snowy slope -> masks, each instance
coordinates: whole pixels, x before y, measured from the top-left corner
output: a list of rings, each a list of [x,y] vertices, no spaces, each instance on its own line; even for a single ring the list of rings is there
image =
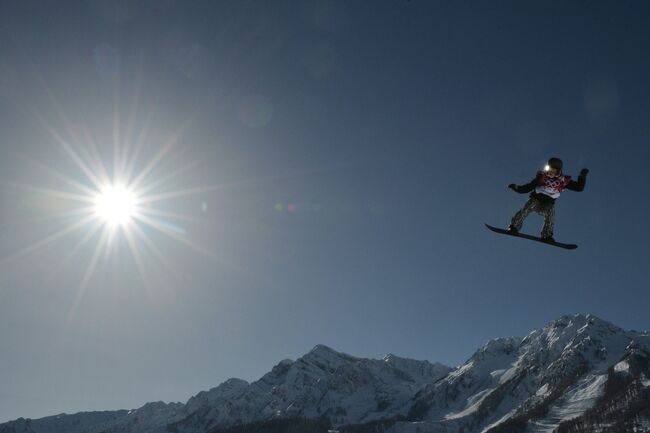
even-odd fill
[[[522,339],[513,338],[493,340],[480,349],[465,363],[452,372],[443,380],[428,386],[415,399],[409,418],[432,424],[431,431],[436,431],[437,426],[444,424],[446,432],[462,430],[492,432],[505,431],[514,426],[525,426],[524,430],[530,432],[551,432],[563,421],[577,417],[594,405],[603,392],[609,367],[617,364],[625,354],[629,343],[633,341],[644,347],[650,347],[650,336],[646,333],[626,331],[594,316],[586,315],[563,316],[540,330],[533,331]],[[409,431],[405,423],[401,423],[402,431]]]

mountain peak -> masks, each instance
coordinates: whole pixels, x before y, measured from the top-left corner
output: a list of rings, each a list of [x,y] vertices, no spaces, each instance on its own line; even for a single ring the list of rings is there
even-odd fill
[[[469,360],[480,361],[500,356],[513,354],[522,341],[522,337],[501,337],[499,338],[495,338],[490,340],[475,352]]]
[[[311,349],[309,353],[320,354],[332,354],[337,355],[340,353],[338,352],[332,348],[323,344],[317,344]]]
[[[591,314],[576,314],[572,315],[564,315],[552,321],[540,331],[545,334],[551,339],[555,339],[562,335],[569,339],[579,335],[583,337],[602,338],[608,335],[621,334],[625,334],[625,330],[609,322]]]
[[[310,359],[333,360],[356,360],[357,358],[335,350],[328,346],[321,344],[316,344],[307,354],[303,356],[303,358]]]
[[[249,385],[247,381],[237,378],[230,378],[208,391],[202,391],[188,400],[186,404],[188,412],[192,412],[202,406],[205,406],[221,400],[226,400],[238,395],[245,391]]]
[[[612,323],[598,317],[592,314],[584,314],[579,313],[571,315],[564,315],[550,322],[545,328],[555,327],[556,328],[570,326],[574,326],[581,327],[587,325],[623,331],[623,330]]]

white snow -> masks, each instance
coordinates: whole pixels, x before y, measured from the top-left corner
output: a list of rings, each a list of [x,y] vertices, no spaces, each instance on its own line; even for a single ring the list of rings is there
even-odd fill
[[[500,376],[499,383],[502,384],[506,382],[512,378],[520,369],[520,363],[523,358],[524,357],[519,357],[513,364],[512,362],[511,368],[508,369]]]
[[[471,361],[459,367],[455,370],[450,372],[447,376],[451,378],[455,377],[459,377],[461,376],[468,371],[470,371],[473,367],[473,362]]]
[[[571,419],[579,416],[587,410],[592,407],[598,397],[602,394],[607,375],[604,374],[595,376],[591,375],[581,380],[551,406],[547,416],[540,420],[533,422],[529,432],[533,433],[551,433],[562,421]]]
[[[476,411],[481,403],[494,389],[486,389],[474,395],[470,396],[467,400],[467,405],[462,411],[455,413],[450,413],[444,416],[445,419],[452,419],[461,418],[466,416]]]
[[[548,388],[548,384],[545,384],[537,390],[535,394],[536,396],[540,396],[542,397],[546,396],[549,392]]]
[[[516,412],[516,408],[513,408],[503,416],[496,421],[488,425],[483,429],[481,433],[485,433],[493,427],[505,421],[511,417]]]
[[[649,379],[643,374],[642,373],[640,377],[641,383],[644,387],[646,387],[650,386],[650,379]]]
[[[623,372],[628,372],[630,367],[628,362],[626,360],[622,360],[614,366],[614,371],[618,373]]]

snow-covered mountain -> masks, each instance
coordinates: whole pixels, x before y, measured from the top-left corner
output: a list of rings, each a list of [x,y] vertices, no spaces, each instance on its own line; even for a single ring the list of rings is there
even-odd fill
[[[524,337],[497,338],[480,348],[463,364],[453,369],[440,364],[401,358],[390,354],[379,360],[358,358],[319,344],[298,360],[283,360],[259,380],[249,383],[240,379],[231,379],[208,391],[201,392],[184,403],[149,403],[139,409],[59,415],[34,420],[20,419],[0,425],[0,433],[207,433],[257,431],[264,425],[265,431],[326,432],[328,428],[342,432],[445,433],[559,432],[605,432],[650,431],[650,333],[624,330],[592,315],[563,316]],[[309,425],[305,420],[319,420],[318,424]]]
[[[280,362],[259,380],[251,383],[238,379],[231,379],[208,391],[204,391],[189,399],[186,404],[176,403],[149,403],[139,409],[59,415],[33,420],[20,419],[0,425],[0,433],[191,433],[206,432],[216,428],[283,417],[326,417],[334,424],[352,424],[406,414],[410,408],[409,402],[416,393],[427,385],[445,376],[452,369],[441,364],[407,359],[390,354],[379,360],[359,358],[338,352],[324,345],[317,345],[308,353],[295,361],[287,359]]]
[[[409,408],[408,403],[413,396],[428,384],[445,376],[451,369],[440,364],[432,364],[427,361],[416,361],[389,355],[380,360],[358,358],[338,352],[324,345],[318,345],[297,361],[283,360],[259,380],[250,384],[239,380],[227,382],[209,391],[200,393],[187,402],[187,416],[171,424],[173,431],[180,433],[192,433],[219,426],[226,426],[241,422],[259,421],[276,417],[305,417],[309,418],[326,417],[335,425],[365,422],[405,414]]]
[[[649,385],[647,363],[650,358],[650,334],[646,332],[627,331],[591,315],[563,316],[540,330],[534,330],[523,338],[503,338],[490,341],[441,381],[429,385],[416,396],[408,416],[409,422],[396,423],[391,430],[402,432],[413,431],[414,425],[422,432],[483,432],[490,433],[513,432],[554,432],[565,421],[582,416],[587,409],[603,404],[602,398],[615,382],[624,375],[642,387]],[[630,376],[624,360],[633,355],[646,362],[645,369],[639,368]],[[599,430],[595,425],[583,431],[595,432]],[[650,410],[644,415],[650,420]],[[646,393],[645,405],[650,403]]]

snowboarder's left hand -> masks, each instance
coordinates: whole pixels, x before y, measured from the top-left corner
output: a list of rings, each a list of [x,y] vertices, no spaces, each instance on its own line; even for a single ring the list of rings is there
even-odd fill
[[[516,191],[517,187],[517,185],[513,183],[511,184],[509,184],[508,187],[509,188],[515,191]]]
[[[584,168],[580,171],[580,174],[581,176],[585,176],[589,173],[589,169],[585,168]]]

